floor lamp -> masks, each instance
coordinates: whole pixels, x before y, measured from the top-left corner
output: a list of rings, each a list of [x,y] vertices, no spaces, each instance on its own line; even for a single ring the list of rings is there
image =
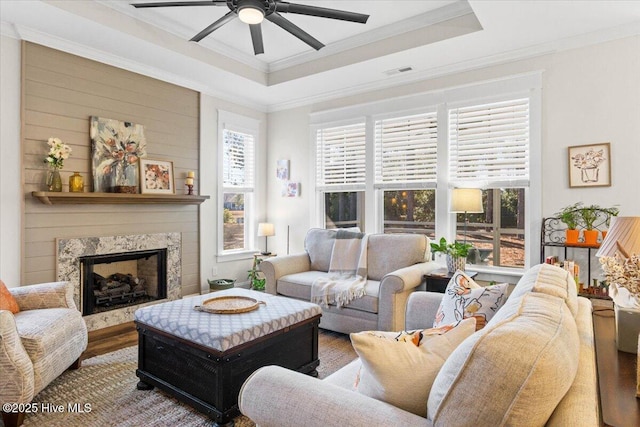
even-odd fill
[[[468,213],[483,213],[482,196],[482,189],[460,188],[452,189],[450,211],[454,213],[464,213],[464,242],[466,245],[468,217]]]

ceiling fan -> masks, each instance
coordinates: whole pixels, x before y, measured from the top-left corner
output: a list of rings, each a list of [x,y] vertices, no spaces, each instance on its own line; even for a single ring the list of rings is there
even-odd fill
[[[171,7],[184,6],[227,6],[230,11],[189,40],[198,42],[233,19],[237,17],[243,22],[249,24],[255,56],[264,53],[264,49],[262,37],[261,22],[265,19],[277,25],[317,50],[323,48],[324,44],[282,16],[281,13],[291,13],[361,23],[367,23],[369,15],[334,9],[291,3],[279,0],[205,0],[179,1],[140,3],[132,3],[131,5],[137,8]]]

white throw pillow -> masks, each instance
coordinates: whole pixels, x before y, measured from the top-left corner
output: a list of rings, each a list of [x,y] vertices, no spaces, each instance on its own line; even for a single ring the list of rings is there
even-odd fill
[[[464,319],[471,317],[475,317],[477,321],[476,326],[478,330],[484,327],[487,323],[505,302],[508,283],[493,285],[484,287],[479,285],[470,277],[462,271],[458,270],[451,279],[446,289],[434,321],[433,327],[440,327],[449,324],[459,322]]]
[[[357,384],[357,392],[382,401],[420,416],[426,417],[428,396],[435,377],[447,358],[459,344],[475,332],[475,319],[471,318],[460,322],[457,326],[449,325],[442,328],[422,330],[410,333],[366,331],[350,335],[352,344],[362,363]]]

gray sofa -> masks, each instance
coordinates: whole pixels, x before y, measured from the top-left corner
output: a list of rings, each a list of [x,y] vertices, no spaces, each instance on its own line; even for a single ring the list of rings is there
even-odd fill
[[[424,426],[495,426],[499,425],[528,426],[600,426],[600,418],[591,303],[588,299],[577,297],[575,283],[566,271],[544,263],[531,269],[522,277],[505,304],[485,326],[462,342],[445,361],[429,392],[426,419],[352,390],[361,364],[358,358],[323,381],[276,366],[261,368],[248,378],[240,391],[239,406],[241,412],[262,427],[283,427],[294,426],[317,427],[331,425],[352,426],[381,425]],[[406,329],[430,327],[443,295],[429,292],[415,292],[408,298]]]
[[[366,330],[397,330],[403,326],[407,298],[422,282],[423,275],[440,267],[437,263],[431,261],[429,240],[425,235],[411,234],[370,234],[368,238],[367,260],[368,278],[366,286],[366,296],[354,300],[344,307],[324,306],[320,327],[339,332],[348,333]],[[269,258],[260,263],[260,267],[266,278],[266,292],[273,294],[309,301],[311,297],[311,285],[316,279],[327,276],[335,237],[337,231],[333,229],[310,229],[305,237],[305,252],[299,254]]]

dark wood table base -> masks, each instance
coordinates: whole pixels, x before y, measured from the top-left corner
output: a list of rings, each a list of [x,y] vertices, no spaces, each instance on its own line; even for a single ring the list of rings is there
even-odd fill
[[[155,386],[204,413],[220,426],[232,426],[234,417],[239,414],[237,403],[238,393],[245,380],[258,368],[269,365],[277,365],[311,375],[317,376],[318,356],[318,328],[320,316],[316,316],[302,322],[223,352],[217,351],[177,337],[139,322],[135,322],[139,337],[139,360],[136,375],[141,379],[137,389],[150,389]]]

